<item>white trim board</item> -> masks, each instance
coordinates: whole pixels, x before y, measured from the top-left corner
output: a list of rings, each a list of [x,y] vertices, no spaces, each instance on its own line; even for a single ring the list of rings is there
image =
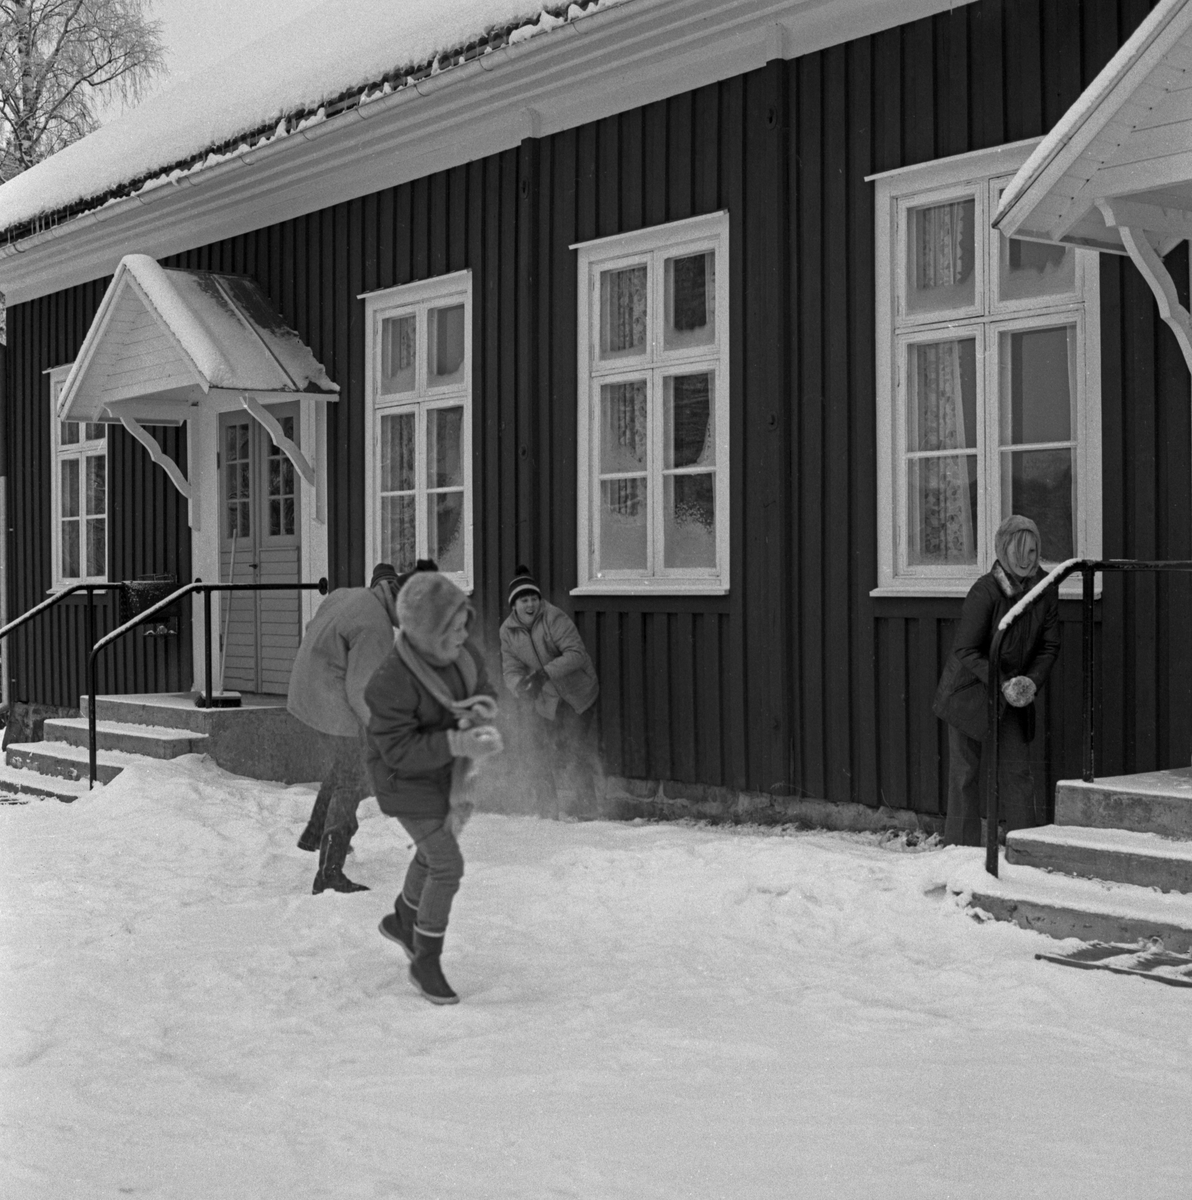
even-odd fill
[[[444,72],[424,82],[153,189],[107,205],[0,250],[0,288],[12,305],[111,273],[130,247],[158,258],[260,228],[518,146],[525,138],[545,136],[753,70],[776,58],[792,58],[961,6],[973,0],[687,0],[680,23],[669,0],[634,0]]]

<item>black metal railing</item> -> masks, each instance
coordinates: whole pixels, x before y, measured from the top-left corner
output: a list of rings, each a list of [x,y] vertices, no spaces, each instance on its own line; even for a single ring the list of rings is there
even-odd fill
[[[215,698],[212,683],[212,638],[211,593],[245,591],[296,591],[313,590],[326,595],[329,581],[324,577],[316,583],[235,584],[207,584],[199,580],[181,587],[157,603],[147,608],[93,644],[88,660],[89,707],[88,712],[89,768],[89,787],[93,787],[97,776],[97,657],[102,650],[136,627],[188,594],[202,592],[204,612],[204,688],[196,697],[195,706],[211,708]]]
[[[1016,602],[1000,621],[990,647],[987,697],[989,724],[991,730],[988,797],[986,817],[986,871],[992,875],[998,876],[998,830],[1000,810],[999,745],[999,723],[1001,700],[1000,655],[1005,634],[1014,622],[1041,600],[1046,590],[1078,572],[1082,575],[1082,777],[1085,782],[1093,782],[1095,774],[1094,716],[1094,646],[1095,576],[1097,572],[1192,572],[1192,561],[1072,559],[1058,565],[1038,584]]]

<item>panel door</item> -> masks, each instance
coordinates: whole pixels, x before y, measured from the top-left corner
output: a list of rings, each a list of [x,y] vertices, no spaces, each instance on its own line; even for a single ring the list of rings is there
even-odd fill
[[[222,414],[220,424],[220,472],[222,503],[220,547],[221,582],[260,584],[298,582],[300,566],[300,527],[298,479],[292,464],[273,444],[267,432],[247,412]],[[296,591],[225,593],[219,641],[225,690],[270,694],[285,694],[301,634],[300,594]],[[287,437],[297,442],[298,416],[296,404],[270,407]]]

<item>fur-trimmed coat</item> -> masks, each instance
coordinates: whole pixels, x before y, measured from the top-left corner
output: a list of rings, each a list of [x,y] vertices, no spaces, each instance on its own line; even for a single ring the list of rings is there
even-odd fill
[[[997,562],[992,569],[976,581],[966,597],[951,652],[942,673],[933,706],[935,714],[973,739],[983,739],[988,727],[987,690],[989,675],[989,654],[998,624],[1011,607],[1044,577],[1039,571],[1019,586]],[[1011,626],[1002,640],[999,683],[1024,674],[1041,690],[1059,654],[1058,589],[1053,586]],[[1018,710],[1027,741],[1034,737],[1035,711],[1033,703]]]

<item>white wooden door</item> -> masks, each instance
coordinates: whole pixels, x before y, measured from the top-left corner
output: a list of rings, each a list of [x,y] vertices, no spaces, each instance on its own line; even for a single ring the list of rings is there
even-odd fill
[[[268,434],[248,413],[226,413],[220,418],[220,480],[221,492],[220,573],[222,582],[249,583],[289,583],[299,581],[300,561],[299,484],[292,464],[273,444]],[[284,695],[301,635],[299,592],[295,591],[225,593],[218,646],[223,659],[224,690]],[[298,443],[297,405],[270,406],[285,435]]]

